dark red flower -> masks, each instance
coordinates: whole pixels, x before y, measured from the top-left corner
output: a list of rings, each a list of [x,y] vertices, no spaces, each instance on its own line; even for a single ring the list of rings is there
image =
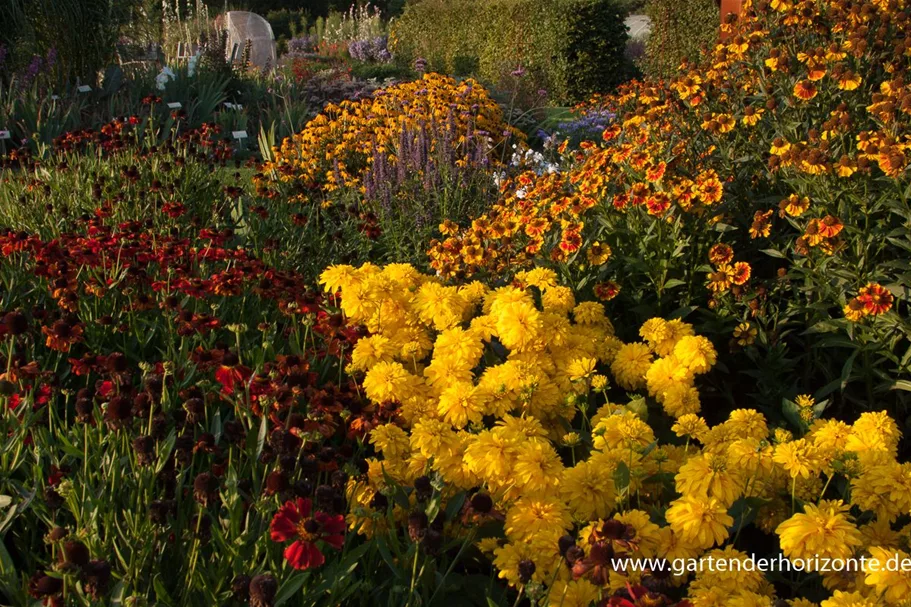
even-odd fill
[[[343,515],[330,515],[324,512],[312,512],[312,503],[310,499],[298,498],[296,500],[286,502],[274,516],[270,526],[272,540],[276,542],[292,542],[284,551],[285,558],[295,569],[302,570],[320,566],[326,561],[316,542],[322,542],[338,550],[343,547],[345,523]]]

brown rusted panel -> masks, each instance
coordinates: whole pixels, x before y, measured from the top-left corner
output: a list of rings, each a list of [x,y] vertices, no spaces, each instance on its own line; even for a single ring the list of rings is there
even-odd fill
[[[742,0],[721,0],[720,5],[720,10],[721,22],[723,23],[727,14],[733,13],[738,15],[741,13],[742,5]],[[729,35],[722,31],[721,36],[721,40],[725,40]]]

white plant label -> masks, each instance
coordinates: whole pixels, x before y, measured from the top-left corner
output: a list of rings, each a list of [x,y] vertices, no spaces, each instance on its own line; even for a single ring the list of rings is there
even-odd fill
[[[182,104],[179,102],[172,102],[167,104],[167,107],[173,110],[180,109],[182,108]]]
[[[92,91],[91,87],[87,85],[82,85],[77,88],[77,92],[84,93],[88,93]]]
[[[55,95],[51,95],[50,98],[52,101],[56,101],[60,99],[59,95],[53,94]]]
[[[239,140],[247,138],[248,136],[247,132],[244,130],[240,131],[233,131],[232,134],[234,138]]]
[[[9,130],[0,130],[0,140],[7,140],[11,138],[11,136]]]

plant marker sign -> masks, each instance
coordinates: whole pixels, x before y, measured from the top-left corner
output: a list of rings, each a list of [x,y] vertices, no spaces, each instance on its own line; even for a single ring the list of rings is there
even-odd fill
[[[8,140],[11,138],[10,131],[7,129],[3,129],[1,130],[0,131],[0,140]]]
[[[242,131],[232,131],[232,134],[233,138],[239,141],[248,138],[248,133],[244,130],[240,130]]]
[[[183,105],[179,102],[171,102],[167,104],[167,108],[174,110],[181,109]]]
[[[77,88],[78,93],[88,93],[92,91],[91,87],[87,85],[82,85]]]

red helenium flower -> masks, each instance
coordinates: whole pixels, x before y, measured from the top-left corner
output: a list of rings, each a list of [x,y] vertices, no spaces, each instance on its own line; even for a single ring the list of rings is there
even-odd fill
[[[293,541],[284,551],[285,558],[294,569],[303,570],[320,566],[326,561],[317,544],[320,541],[338,550],[343,547],[345,523],[343,515],[332,515],[322,512],[312,513],[312,503],[310,499],[299,498],[286,502],[274,516],[270,526],[272,540],[278,542]]]

